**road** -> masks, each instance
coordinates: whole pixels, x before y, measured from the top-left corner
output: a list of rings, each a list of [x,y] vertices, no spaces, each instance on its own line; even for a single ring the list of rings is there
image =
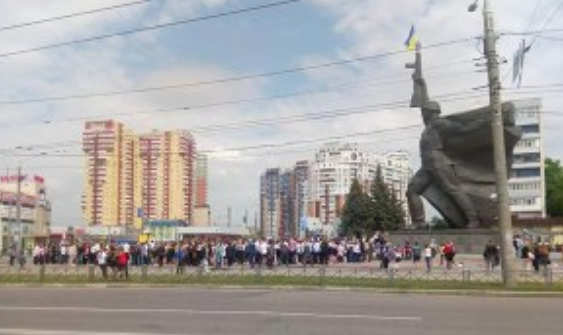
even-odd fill
[[[554,298],[516,298],[378,294],[367,292],[324,291],[285,291],[221,289],[146,288],[47,288],[0,287],[0,335],[77,335],[170,334],[199,335],[262,335],[293,334],[297,335],[368,334],[470,335],[477,334],[555,334],[561,331],[561,300]]]

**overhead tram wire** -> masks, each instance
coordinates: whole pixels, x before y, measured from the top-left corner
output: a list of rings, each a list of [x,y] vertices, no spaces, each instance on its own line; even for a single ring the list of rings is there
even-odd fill
[[[105,34],[86,38],[52,44],[26,49],[8,52],[4,53],[0,53],[0,58],[6,58],[41,51],[65,47],[73,45],[83,44],[117,37],[125,36],[177,26],[190,24],[225,17],[244,14],[258,11],[271,9],[288,5],[300,2],[305,0],[285,0],[277,2],[243,8],[210,15],[176,21],[144,27],[121,31],[121,32]]]
[[[115,10],[124,8],[146,4],[153,2],[160,1],[166,1],[164,0],[139,0],[135,1],[109,6],[103,7],[67,14],[27,22],[14,24],[6,26],[0,26],[0,32],[12,30],[38,25],[59,21],[78,17],[96,14]]]
[[[542,34],[551,23],[556,16],[563,7],[563,1],[560,2],[560,3],[555,9],[552,13],[547,19],[538,33],[534,34],[532,40],[528,46],[528,48],[530,48],[534,45],[537,40],[538,36]]]
[[[328,115],[321,117],[320,114],[328,112],[324,112],[307,114],[291,115],[287,118],[300,118],[298,119],[265,119],[251,120],[244,123],[233,123],[220,125],[222,127],[238,127],[231,130],[236,130],[245,128],[260,127],[267,126],[274,122],[279,125],[289,124],[297,122],[335,117],[346,116],[346,113],[334,113],[334,115]],[[468,94],[462,91],[435,96],[443,102],[451,102],[475,99],[484,96],[484,94]],[[375,109],[375,104],[373,109],[359,110],[358,106],[349,110],[358,110],[353,113],[348,113],[349,115],[354,114],[389,111],[390,109],[403,108],[408,108],[406,100],[401,102],[405,105],[400,107],[391,105],[402,103],[399,101],[386,103],[378,105],[384,109],[379,110]],[[64,146],[66,148],[75,145],[79,145],[81,141],[71,141],[67,142],[61,142],[45,144],[45,143],[35,145],[33,144],[28,144],[24,146],[25,148],[42,149],[56,149]],[[16,149],[15,147],[1,148],[0,151],[12,151]],[[217,129],[201,129],[200,134],[211,131],[215,131]],[[537,94],[534,92],[515,92],[511,94],[517,95],[524,93],[531,94]],[[212,128],[219,127],[219,125],[209,125],[207,127]],[[561,89],[556,92],[563,91]]]
[[[204,154],[220,153],[238,151],[248,151],[264,149],[281,148],[291,146],[338,140],[343,139],[357,137],[362,137],[396,131],[411,130],[422,127],[420,124],[413,124],[404,126],[366,131],[330,136],[304,140],[298,140],[274,143],[267,143],[249,146],[235,147],[217,150],[202,150],[198,152]],[[45,157],[85,157],[85,154],[50,154]],[[28,157],[33,154],[22,154],[20,155],[12,155],[9,157]]]
[[[35,124],[42,123],[49,124],[67,122],[80,122],[111,117],[115,118],[121,116],[127,117],[144,114],[155,114],[191,111],[201,109],[209,109],[235,105],[255,103],[272,100],[278,100],[296,97],[319,95],[333,93],[338,93],[344,91],[352,90],[358,88],[364,88],[381,86],[391,84],[397,84],[409,81],[412,79],[405,79],[394,81],[378,81],[375,79],[368,79],[355,82],[344,83],[326,88],[297,91],[268,96],[243,99],[231,100],[207,103],[183,106],[156,108],[158,109],[115,113],[102,114],[80,117],[76,117],[46,120],[35,122]],[[473,71],[459,71],[453,75],[467,75],[473,73]],[[396,75],[392,76],[385,76],[385,78],[398,77],[404,77],[404,75]],[[431,78],[436,78],[441,76],[428,76]],[[434,68],[429,68],[425,70],[428,72]],[[437,66],[435,69],[442,68]],[[452,76],[451,72],[448,76]]]
[[[242,81],[297,73],[314,70],[324,69],[332,67],[368,61],[407,53],[411,52],[406,50],[397,50],[377,54],[346,59],[341,59],[330,62],[321,63],[305,66],[298,67],[253,74],[221,78],[217,79],[157,86],[138,88],[132,89],[92,93],[74,94],[62,96],[56,96],[16,100],[0,101],[0,105],[17,105],[38,103],[54,101],[61,101],[123,95],[187,88],[216,85]],[[476,38],[472,37],[438,43],[424,46],[426,50],[470,41]]]
[[[436,98],[441,98],[443,102],[450,102],[467,100],[485,96],[485,93],[480,93],[468,94],[469,90],[463,92],[462,91],[440,95],[436,95]],[[369,112],[381,112],[388,111],[391,104],[397,104],[402,102],[400,100],[395,102],[391,102],[379,104],[383,107],[388,106],[380,110],[374,109]],[[21,147],[39,149],[48,146],[52,148],[53,144],[48,144],[42,143],[37,145],[31,144],[27,144]],[[282,125],[296,122],[293,120],[283,120],[275,119],[277,124]],[[81,141],[70,141],[61,143],[68,144],[67,148],[71,145],[80,145]],[[403,104],[400,108],[408,108],[408,101],[404,99]],[[262,127],[269,124],[253,124],[252,127]],[[248,123],[255,123],[258,121],[265,122],[265,118],[260,120],[252,120]],[[14,150],[14,147],[10,147],[6,148],[0,148],[0,151],[5,150]],[[315,119],[318,118],[320,113],[316,113],[311,119]],[[334,116],[345,116],[345,114],[340,113]],[[294,115],[291,117],[297,117],[305,115],[303,114],[299,115]],[[238,122],[236,126],[241,126]],[[61,141],[56,143],[60,145]],[[202,131],[200,134],[206,132]],[[301,123],[303,120],[299,120]],[[223,126],[227,126],[224,123]],[[329,116],[324,117],[328,118]]]
[[[543,1],[544,0],[537,0],[537,1],[532,14],[525,30],[525,31],[529,31],[532,26],[532,25],[541,5]]]
[[[50,149],[65,148],[80,145],[82,141],[73,141],[50,143],[27,144],[25,145],[0,148],[0,152],[9,151],[35,149]],[[485,96],[485,93],[480,93],[468,94],[469,90],[437,95],[435,96],[442,102],[451,102],[476,99]],[[392,105],[401,103],[401,101],[394,101],[373,105],[373,109],[362,111],[357,107],[349,108],[352,110],[357,110],[354,114],[373,112],[379,112],[388,111],[393,108],[399,108]],[[315,113],[290,115],[286,117],[300,118],[298,121],[289,119],[282,121],[276,118],[276,124],[282,125],[297,122],[302,122],[308,119],[315,120],[319,118],[319,114],[323,113],[327,113],[327,111]],[[221,124],[225,127],[235,125],[241,128],[247,128],[251,126],[256,127],[262,127],[270,124],[254,124],[257,123],[264,123],[267,121],[274,122],[266,119],[249,120],[245,123],[241,123]],[[529,91],[514,90],[514,92],[509,92],[509,98],[515,98],[520,95],[535,94],[539,92]],[[529,88],[561,87],[563,84],[551,84],[547,85],[530,86]],[[333,116],[327,114],[324,118],[344,116],[347,114],[335,112]],[[563,88],[559,88],[547,92],[552,93],[559,93],[563,92]],[[406,99],[400,108],[409,108]],[[218,125],[208,125],[204,127],[218,127]],[[379,106],[383,109],[379,110],[375,109],[375,106]],[[202,134],[206,132],[203,130],[198,133]],[[214,131],[213,128],[208,131]],[[342,111],[343,109],[338,110]]]

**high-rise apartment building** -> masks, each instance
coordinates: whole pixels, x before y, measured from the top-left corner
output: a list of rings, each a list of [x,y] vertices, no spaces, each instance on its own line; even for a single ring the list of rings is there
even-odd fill
[[[309,163],[306,161],[298,161],[293,169],[294,181],[293,189],[294,193],[294,209],[293,213],[294,215],[293,220],[294,228],[293,235],[298,235],[303,230],[300,223],[306,219],[307,215],[309,192]]]
[[[138,136],[118,122],[110,121],[87,122],[83,136],[83,149],[86,156],[85,187],[83,198],[83,212],[88,225],[120,225],[142,227],[143,220],[158,220],[162,219],[192,221],[194,197],[195,141],[188,131],[156,131]]]
[[[381,155],[372,154],[358,149],[357,145],[348,143],[330,143],[320,149],[311,165],[310,174],[309,216],[317,218],[324,224],[332,224],[340,216],[353,180],[357,179],[367,192],[374,179],[378,166],[381,168],[382,176],[385,182],[395,194],[398,200],[402,202],[407,216],[406,198],[405,193],[412,174],[408,153],[403,152],[393,152]],[[408,216],[405,222],[410,222]]]
[[[344,205],[346,196],[350,189],[352,182],[356,179],[367,189],[369,189],[369,184],[376,170],[375,159],[375,155],[359,151],[356,145],[348,143],[330,143],[325,145],[316,153],[315,158],[311,165],[310,178],[309,216],[319,218],[324,225],[333,224],[335,218],[340,217],[341,211]]]
[[[276,238],[280,237],[281,213],[281,199],[280,195],[282,170],[278,168],[274,168],[272,169],[267,169],[265,173],[261,176],[260,185],[260,189],[261,225],[260,229],[263,236],[273,237]]]
[[[304,231],[300,224],[311,219],[331,228],[324,231],[334,233],[352,183],[356,178],[366,190],[369,190],[379,165],[381,169],[384,180],[397,197],[404,205],[406,216],[406,199],[405,192],[412,173],[408,154],[403,152],[394,152],[382,155],[376,155],[359,150],[356,145],[345,143],[331,143],[324,146],[316,153],[315,158],[312,162],[302,161],[297,162],[293,169],[284,170],[277,168],[267,170],[261,177],[261,230],[265,236],[282,237],[298,236]],[[407,216],[406,221],[411,222]]]
[[[516,146],[514,152],[512,168],[509,181],[509,189],[512,214],[517,217],[524,218],[530,218],[545,217],[546,213],[544,162],[544,155],[542,135],[541,110],[541,99],[527,99],[515,101],[516,110],[515,117],[516,124],[520,126],[523,132],[523,136]]]
[[[141,220],[136,214],[136,209],[141,207],[141,187],[138,138],[122,124],[111,120],[86,122],[83,137],[83,150],[85,154],[85,187],[82,204],[85,220],[90,225],[130,225],[141,226]]]
[[[190,133],[186,131],[155,131],[140,135],[140,150],[142,166],[142,178],[143,182],[142,193],[142,206],[145,220],[184,220],[188,222],[192,222],[195,197],[194,193],[195,161],[196,156],[195,149],[195,141]]]
[[[196,162],[195,177],[195,207],[203,207],[208,206],[208,163],[207,156],[203,154],[197,154]]]

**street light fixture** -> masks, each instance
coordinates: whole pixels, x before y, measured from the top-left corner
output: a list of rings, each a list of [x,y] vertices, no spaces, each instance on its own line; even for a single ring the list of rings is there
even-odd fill
[[[468,10],[470,12],[475,12],[477,10],[478,6],[478,1],[480,0],[476,0],[471,4],[469,5]]]

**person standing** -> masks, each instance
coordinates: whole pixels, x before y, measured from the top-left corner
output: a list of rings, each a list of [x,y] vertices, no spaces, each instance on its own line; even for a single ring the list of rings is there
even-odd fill
[[[429,273],[432,269],[432,263],[434,255],[432,246],[427,244],[424,250],[424,256],[426,267],[427,272]]]
[[[485,247],[483,255],[485,263],[485,266],[487,271],[492,270],[494,270],[494,268],[497,264],[497,262],[499,258],[499,250],[495,244],[491,241],[488,241],[488,242]]]
[[[127,253],[123,250],[123,247],[119,247],[117,257],[117,265],[119,277],[122,278],[128,279],[128,257]]]
[[[419,263],[421,259],[421,255],[422,251],[420,246],[418,242],[415,242],[413,246],[412,247],[412,257],[414,265]]]
[[[108,258],[107,250],[105,247],[101,247],[97,254],[97,263],[102,273],[103,278],[106,279],[108,278],[107,267],[107,256]]]
[[[444,257],[446,261],[446,267],[449,271],[450,268],[451,270],[454,263],[455,252],[455,248],[454,243],[450,241],[451,242],[446,243],[444,247]]]

